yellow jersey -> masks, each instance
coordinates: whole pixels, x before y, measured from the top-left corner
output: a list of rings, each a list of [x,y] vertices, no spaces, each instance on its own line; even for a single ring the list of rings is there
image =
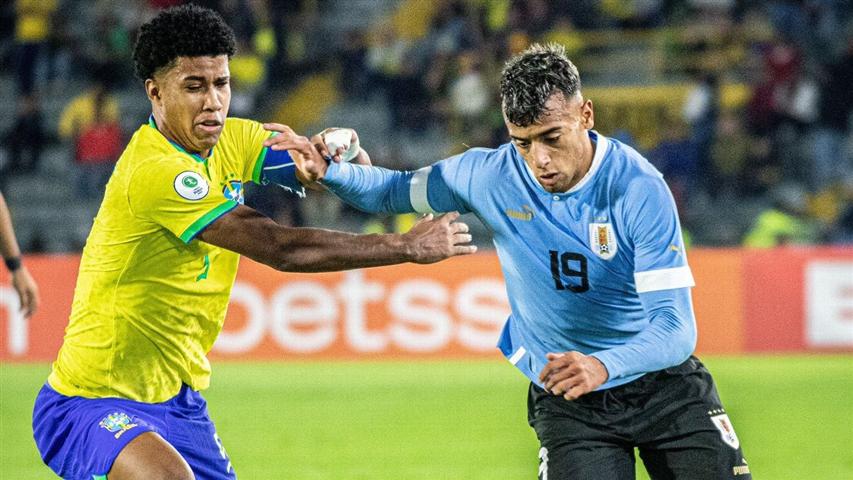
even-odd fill
[[[69,321],[62,346],[47,382],[57,391],[67,396],[118,397],[151,403],[162,402],[177,394],[183,383],[198,391],[208,387],[211,370],[206,355],[220,332],[238,266],[239,254],[193,239],[204,228],[242,202],[244,181],[259,182],[266,151],[262,143],[269,135],[258,122],[240,119],[227,119],[218,142],[207,159],[188,153],[162,135],[152,120],[136,131],[117,163],[106,188],[105,195],[84,248]]]

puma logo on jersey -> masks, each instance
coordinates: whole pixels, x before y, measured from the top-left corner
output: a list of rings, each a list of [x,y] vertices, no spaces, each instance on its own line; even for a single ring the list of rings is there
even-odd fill
[[[511,218],[526,221],[531,221],[534,216],[533,210],[527,205],[523,205],[522,208],[523,211],[519,211],[510,209],[505,210],[506,215]]]

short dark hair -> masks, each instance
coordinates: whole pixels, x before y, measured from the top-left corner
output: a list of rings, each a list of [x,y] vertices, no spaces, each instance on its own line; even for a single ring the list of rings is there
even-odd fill
[[[562,45],[550,43],[545,45],[534,44],[507,62],[503,70],[500,83],[500,90],[504,114],[511,123],[520,126],[527,126],[537,121],[545,110],[545,103],[554,92],[561,91],[567,100],[580,91],[581,83],[577,68],[568,58]]]
[[[140,27],[133,54],[134,66],[137,77],[143,81],[153,77],[162,68],[172,66],[179,56],[193,57],[226,55],[230,58],[236,51],[236,42],[234,32],[215,11],[192,4],[168,8],[160,12],[151,20]]]

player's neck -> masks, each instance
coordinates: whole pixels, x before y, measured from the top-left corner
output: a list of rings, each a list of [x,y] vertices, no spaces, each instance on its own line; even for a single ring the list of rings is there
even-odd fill
[[[589,172],[591,168],[595,152],[596,145],[590,137],[585,145],[581,164],[566,191],[569,191],[582,181]]]
[[[151,115],[149,122],[149,124],[159,132],[173,145],[183,151],[189,154],[198,156],[202,158],[206,158],[210,155],[211,149],[200,151],[194,149],[186,146],[184,142],[179,141],[176,136],[162,119],[158,119],[156,113]]]

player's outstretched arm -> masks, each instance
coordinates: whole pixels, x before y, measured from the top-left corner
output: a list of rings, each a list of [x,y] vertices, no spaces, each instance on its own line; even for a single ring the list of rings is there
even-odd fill
[[[37,285],[25,266],[21,264],[20,251],[11,221],[11,216],[4,198],[0,193],[0,252],[12,276],[12,285],[18,294],[20,301],[21,311],[26,319],[34,314],[39,304],[39,295]]]
[[[319,181],[328,189],[346,202],[365,212],[374,213],[429,213],[459,211],[465,213],[469,211],[455,193],[452,183],[466,184],[466,175],[458,175],[458,168],[447,171],[449,163],[445,160],[419,170],[406,172],[371,166],[369,157],[360,147],[351,162],[341,161],[342,149],[330,147],[327,143],[330,139],[322,133],[309,140],[296,134],[288,126],[279,124],[264,124],[264,128],[280,134],[265,141],[264,145],[274,151],[288,150],[297,168],[297,176],[305,186]],[[325,134],[346,131],[352,135],[346,149],[357,143],[357,133],[348,129],[327,129]]]
[[[197,236],[201,240],[234,251],[279,270],[295,272],[313,272],[336,271],[411,262],[424,264],[437,262],[452,256],[470,254],[476,252],[476,247],[469,244],[471,240],[467,224],[455,221],[460,214],[454,212],[435,218],[431,215],[424,217],[409,232],[402,234],[380,234],[360,235],[323,229],[286,227],[279,225],[252,209],[241,205],[210,224]]]

